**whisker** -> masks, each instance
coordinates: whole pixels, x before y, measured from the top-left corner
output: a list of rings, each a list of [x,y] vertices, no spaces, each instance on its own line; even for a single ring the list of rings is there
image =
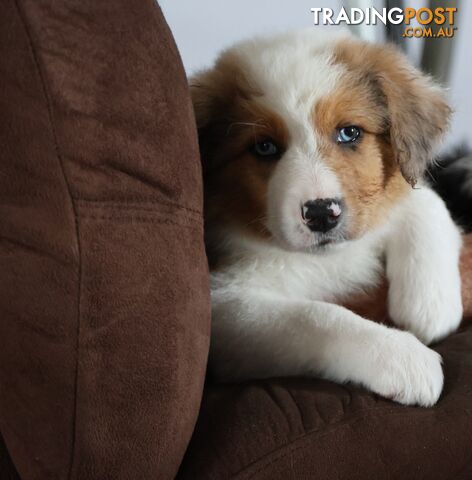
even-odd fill
[[[263,128],[267,128],[267,124],[263,123],[259,123],[258,124],[259,120],[256,120],[256,122],[234,122],[229,125],[226,132],[226,136],[230,134],[231,129],[236,126],[244,126],[253,127],[253,129],[258,128],[256,127]]]
[[[250,221],[245,224],[244,226],[249,226],[254,224],[255,223],[265,220],[267,217],[264,215],[257,217]]]

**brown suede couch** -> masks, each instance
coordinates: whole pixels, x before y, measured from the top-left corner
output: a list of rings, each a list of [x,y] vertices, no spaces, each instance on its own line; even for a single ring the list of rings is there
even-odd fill
[[[437,406],[427,409],[402,407],[355,387],[311,379],[276,379],[221,387],[208,381],[203,393],[210,332],[208,272],[203,243],[201,174],[195,127],[184,73],[174,42],[158,6],[151,0],[0,0],[0,480],[99,479],[109,480],[326,479],[472,479],[472,329],[465,327],[436,347],[445,359],[446,388]],[[472,270],[472,243],[464,253],[464,274]],[[467,282],[463,293],[470,312],[472,285]]]

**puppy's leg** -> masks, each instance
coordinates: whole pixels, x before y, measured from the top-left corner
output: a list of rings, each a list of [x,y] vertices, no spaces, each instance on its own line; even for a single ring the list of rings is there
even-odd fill
[[[442,389],[443,379],[440,356],[425,346],[410,333],[388,328],[365,319],[342,307],[332,304],[284,298],[271,292],[256,292],[244,289],[238,292],[213,293],[213,320],[211,358],[211,366],[218,379],[225,381],[279,376],[310,375],[320,376],[339,382],[352,381],[358,383],[379,394],[405,404],[433,405],[437,401]]]
[[[462,317],[462,310],[459,262],[461,240],[459,230],[454,224],[442,200],[427,187],[412,191],[408,200],[396,214],[394,233],[387,243],[387,274],[390,284],[388,303],[390,316],[393,322],[409,330],[425,343],[429,343],[445,336],[458,327]]]

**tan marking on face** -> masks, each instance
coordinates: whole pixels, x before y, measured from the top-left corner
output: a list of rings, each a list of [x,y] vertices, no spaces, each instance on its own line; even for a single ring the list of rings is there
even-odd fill
[[[412,185],[421,178],[427,166],[431,161],[439,140],[447,129],[451,111],[445,99],[444,92],[429,78],[411,66],[405,56],[391,46],[378,46],[354,40],[338,42],[335,50],[334,61],[343,64],[351,74],[363,81],[367,80],[377,85],[377,89],[382,92],[385,97],[388,110],[389,129],[387,139],[395,160],[399,165],[404,178]]]
[[[282,120],[277,116],[254,103],[248,103],[239,112],[235,112],[234,119],[241,117],[241,121],[232,122],[227,128],[227,133],[210,153],[217,167],[207,170],[205,177],[205,194],[207,201],[207,220],[222,225],[232,225],[252,235],[268,238],[269,234],[265,226],[267,210],[266,198],[269,180],[277,164],[277,158],[260,158],[250,151],[256,142],[271,138],[283,151],[288,143],[288,133]]]
[[[349,233],[351,237],[357,237],[385,221],[389,208],[407,193],[408,187],[395,160],[390,147],[385,137],[388,126],[387,108],[382,94],[376,90],[375,85],[366,82],[360,83],[352,75],[346,75],[336,90],[329,96],[315,104],[313,123],[318,140],[322,159],[335,173],[341,184],[347,209]],[[336,142],[337,129],[352,125],[360,127],[363,131],[360,140],[352,146],[341,145]]]
[[[215,130],[211,133],[212,143],[206,150],[202,150],[204,162],[208,162],[204,176],[205,198],[206,203],[205,216],[206,223],[231,226],[252,236],[267,238],[270,234],[265,225],[267,212],[267,193],[269,180],[277,164],[278,158],[260,158],[250,151],[254,143],[268,139],[274,141],[283,152],[288,144],[288,132],[283,121],[278,116],[262,107],[255,102],[245,101],[233,107],[229,120],[222,122],[216,127],[220,136],[215,138]]]
[[[282,118],[258,103],[258,98],[261,94],[244,75],[244,68],[235,55],[226,55],[219,62],[215,68],[197,76],[192,81],[190,86],[197,122],[204,174],[205,216],[208,254],[212,257],[212,231],[214,226],[223,227],[231,226],[249,235],[265,239],[271,235],[265,225],[267,210],[266,200],[269,180],[277,164],[277,159],[268,159],[258,158],[249,150],[257,141],[272,139],[283,152],[289,143],[288,130]]]

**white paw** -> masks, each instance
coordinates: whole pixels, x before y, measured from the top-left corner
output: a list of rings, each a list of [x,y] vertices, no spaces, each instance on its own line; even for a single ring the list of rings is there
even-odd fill
[[[406,405],[432,406],[437,402],[442,390],[444,377],[441,365],[442,361],[439,354],[425,346],[413,334],[392,329],[375,347],[374,355],[372,357],[372,376],[368,384],[369,389],[380,395]]]
[[[462,319],[463,312],[459,282],[450,282],[446,280],[441,284],[436,284],[432,282],[424,289],[418,288],[407,291],[393,284],[389,293],[389,316],[395,324],[411,332],[426,345],[441,339],[457,329]]]

